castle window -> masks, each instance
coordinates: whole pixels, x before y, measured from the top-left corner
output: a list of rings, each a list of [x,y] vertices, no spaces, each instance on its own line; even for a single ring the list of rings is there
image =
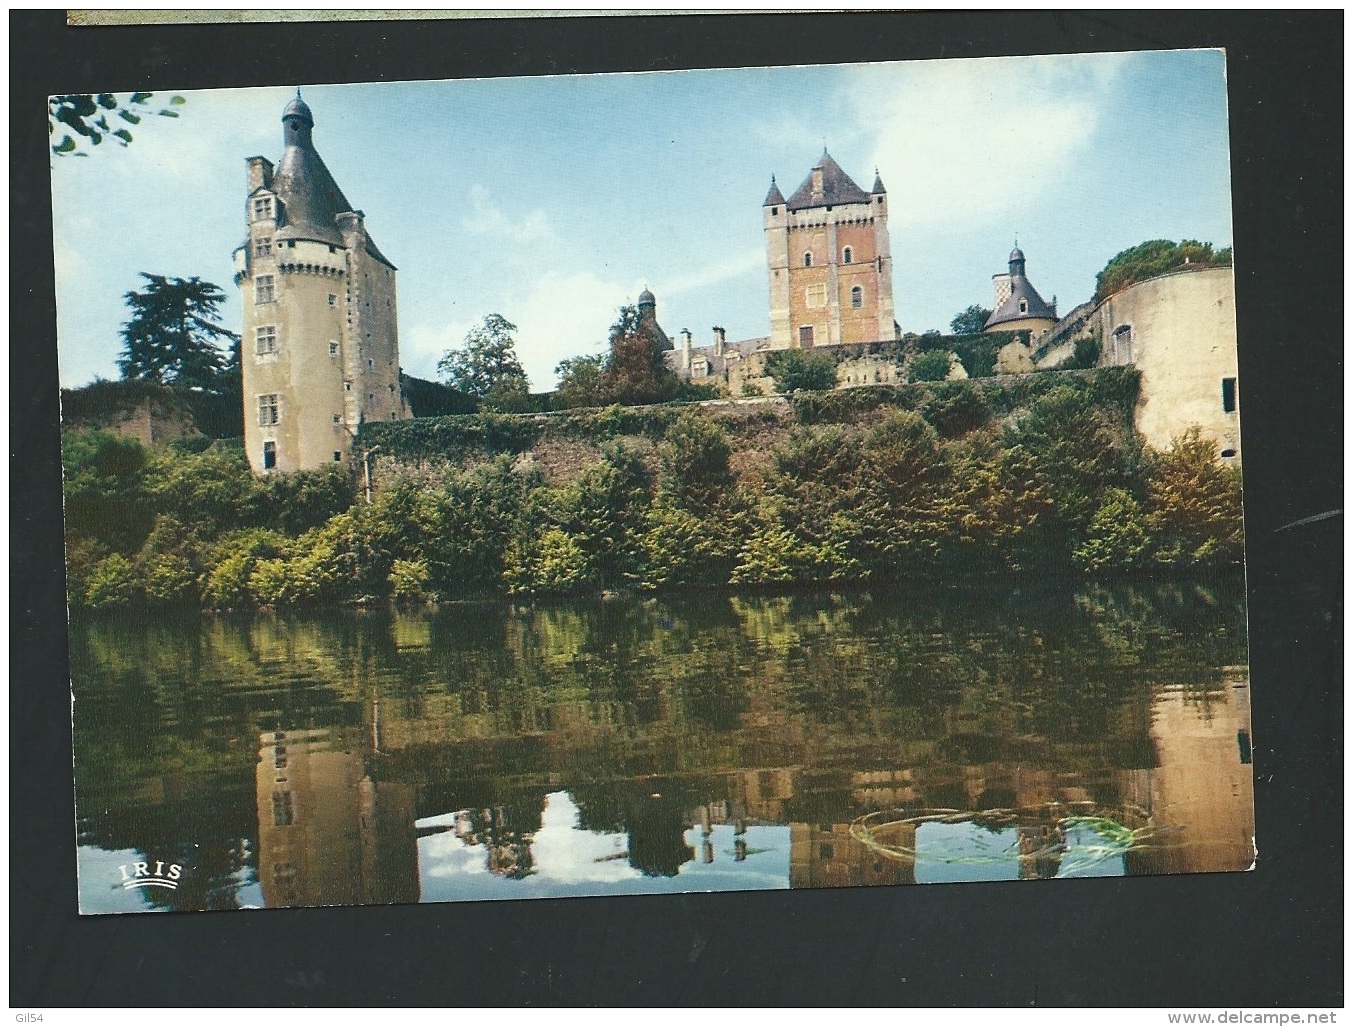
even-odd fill
[[[254,220],[266,220],[272,217],[272,197],[260,197],[253,200],[252,211]]]
[[[861,308],[863,304],[863,294],[861,286],[856,286],[851,289],[851,304],[852,308]]]
[[[809,348],[813,346],[814,342],[814,327],[809,325],[799,327],[799,342],[801,348]]]
[[[340,414],[335,413],[332,416],[333,425],[338,426],[341,422],[341,418]]]
[[[271,238],[256,239],[254,245],[254,257],[265,257],[270,255],[272,242]]]
[[[876,258],[876,260],[878,273],[882,273],[883,269],[883,260],[881,256]]]
[[[263,447],[263,466],[265,470],[276,468],[277,459],[276,454],[276,441],[265,441]]]
[[[813,263],[813,260],[811,252],[805,252],[803,255],[803,267],[811,267]]]
[[[344,381],[344,391],[351,391],[352,387],[352,382],[349,380]]]
[[[772,207],[771,210],[771,215],[773,216],[778,214],[778,207]]]
[[[1222,403],[1223,411],[1227,413],[1233,413],[1236,409],[1236,389],[1237,379],[1233,377],[1222,378]]]
[[[1131,325],[1123,324],[1113,330],[1114,358],[1115,364],[1127,364],[1133,362],[1133,342]]]
[[[848,264],[852,263],[852,248],[848,246],[843,249],[842,258],[842,264]]]
[[[333,451],[333,458],[334,462],[341,462],[342,457],[340,451]]]
[[[329,341],[329,356],[338,356],[339,348],[337,341]]]
[[[1028,302],[1026,298],[1021,298],[1018,305],[1020,313],[1028,313]]]
[[[273,791],[272,798],[273,826],[291,826],[294,821],[294,816],[291,791]]]
[[[255,279],[255,302],[260,303],[271,302],[275,301],[274,277],[270,275],[264,275]]]
[[[268,426],[277,425],[280,420],[280,413],[279,398],[277,394],[259,394],[258,399],[258,422],[260,426]]]
[[[395,390],[395,387],[393,383],[388,384],[388,391],[393,394]]]
[[[1230,459],[1236,457],[1236,450],[1227,448],[1229,449],[1223,449],[1220,454],[1222,458]]]
[[[287,240],[285,244],[287,248],[295,248],[295,240]]]
[[[810,308],[821,308],[827,306],[827,288],[826,283],[817,283],[805,287],[805,303]]]
[[[337,296],[336,294],[328,294],[327,300],[328,306],[332,308],[336,306]]]
[[[256,326],[256,353],[262,355],[275,353],[277,348],[277,331],[276,326],[270,325]]]
[[[374,369],[374,359],[368,358],[368,365],[369,369]]]

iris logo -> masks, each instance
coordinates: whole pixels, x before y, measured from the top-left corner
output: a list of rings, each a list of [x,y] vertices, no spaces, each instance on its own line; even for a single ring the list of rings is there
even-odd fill
[[[122,878],[122,887],[126,890],[138,888],[158,887],[176,890],[178,881],[182,873],[182,865],[177,863],[167,864],[163,861],[156,860],[152,873],[150,862],[139,862],[132,864],[119,866]]]

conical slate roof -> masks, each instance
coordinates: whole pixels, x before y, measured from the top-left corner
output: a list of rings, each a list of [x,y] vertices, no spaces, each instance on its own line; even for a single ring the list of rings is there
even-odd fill
[[[790,211],[841,204],[869,202],[869,197],[845,172],[824,149],[822,156],[812,171],[821,171],[822,193],[816,196],[813,191],[813,176],[812,172],[789,198],[786,205]]]
[[[1009,265],[1011,294],[986,321],[983,329],[990,329],[1004,323],[1030,318],[1057,319],[1055,308],[1044,301],[1026,277],[1024,253],[1017,246],[1010,254]],[[1021,299],[1025,301],[1025,310],[1020,309]]]
[[[278,240],[304,239],[342,246],[344,241],[335,222],[335,216],[355,210],[314,148],[308,131],[283,133],[287,144],[275,170],[272,185],[280,200]],[[314,125],[310,111],[298,95],[285,109],[283,119],[295,117]],[[393,267],[368,236],[366,249],[371,256]]]
[[[880,174],[876,168],[876,175],[872,189],[870,194],[877,195],[885,194],[886,190],[882,182]]]
[[[762,206],[783,205],[785,201],[784,197],[777,185],[773,175],[770,189]]]

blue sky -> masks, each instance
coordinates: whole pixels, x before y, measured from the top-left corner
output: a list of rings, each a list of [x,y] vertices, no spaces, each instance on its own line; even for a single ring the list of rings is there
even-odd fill
[[[617,308],[649,286],[657,296],[659,321],[670,335],[688,327],[702,344],[720,324],[732,340],[769,333],[761,206],[773,173],[787,195],[807,174],[824,146],[865,189],[878,167],[888,190],[897,318],[905,331],[946,330],[953,315],[971,303],[991,304],[991,275],[1001,271],[1016,235],[1027,256],[1030,280],[1064,312],[1091,295],[1095,275],[1115,252],[1150,238],[1194,238],[1230,246],[1231,226],[1224,56],[1217,50],[363,85],[299,84],[315,116],[315,145],[385,254],[397,265],[401,362],[408,373],[434,378],[436,361],[489,312],[518,324],[518,352],[537,389],[551,388],[559,359],[602,350]],[[140,286],[139,271],[205,278],[227,291],[224,320],[238,331],[241,315],[229,254],[244,238],[245,157],[281,157],[281,113],[296,83],[271,88],[189,91],[179,119],[148,119],[130,147],[52,159],[60,369],[65,387],[116,376],[125,293]]]

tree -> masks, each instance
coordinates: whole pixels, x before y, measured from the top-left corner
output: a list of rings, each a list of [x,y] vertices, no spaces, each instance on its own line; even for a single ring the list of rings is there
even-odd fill
[[[173,108],[186,103],[184,97],[176,95],[167,99],[168,106],[152,111],[151,92],[135,92],[123,99],[112,93],[88,94],[66,94],[49,97],[49,137],[62,131],[62,138],[51,146],[53,154],[86,156],[80,148],[82,140],[93,146],[100,145],[105,138],[112,138],[125,148],[133,139],[129,126],[137,126],[147,114],[177,119],[179,115]],[[119,119],[110,124],[109,118]]]
[[[1232,262],[1232,252],[1230,247],[1214,251],[1211,243],[1203,243],[1196,240],[1184,240],[1178,243],[1168,240],[1149,240],[1121,252],[1114,256],[1097,276],[1094,301],[1098,302],[1130,286],[1184,266],[1197,267],[1230,266]]]
[[[992,315],[992,310],[974,303],[956,315],[951,321],[951,331],[956,335],[979,334],[983,332],[987,319]]]
[[[933,349],[917,353],[911,360],[908,366],[908,381],[913,382],[932,382],[946,380],[951,366],[951,356],[947,350]]]
[[[609,337],[610,350],[602,376],[602,391],[611,401],[626,405],[646,404],[666,401],[674,396],[679,385],[679,378],[666,364],[663,354],[668,343],[652,322],[643,320],[634,305],[620,307],[618,319],[610,328]]]
[[[124,294],[133,316],[121,327],[124,349],[117,361],[124,378],[219,392],[227,383],[222,378],[231,362],[216,343],[221,339],[232,345],[240,338],[219,323],[218,307],[226,299],[219,287],[195,276],[186,280],[141,272],[148,284],[144,291]]]
[[[559,407],[599,406],[605,403],[603,388],[603,376],[606,360],[603,355],[590,355],[564,359],[555,368],[559,383],[556,395]]]
[[[827,354],[790,349],[773,352],[767,356],[765,367],[767,374],[774,380],[776,391],[785,395],[800,391],[827,391],[836,386],[836,362]]]
[[[529,394],[529,380],[515,353],[517,327],[497,313],[486,315],[481,325],[472,328],[465,337],[463,349],[448,351],[438,363],[438,371],[446,384],[462,392],[484,399],[492,396],[522,395]]]

